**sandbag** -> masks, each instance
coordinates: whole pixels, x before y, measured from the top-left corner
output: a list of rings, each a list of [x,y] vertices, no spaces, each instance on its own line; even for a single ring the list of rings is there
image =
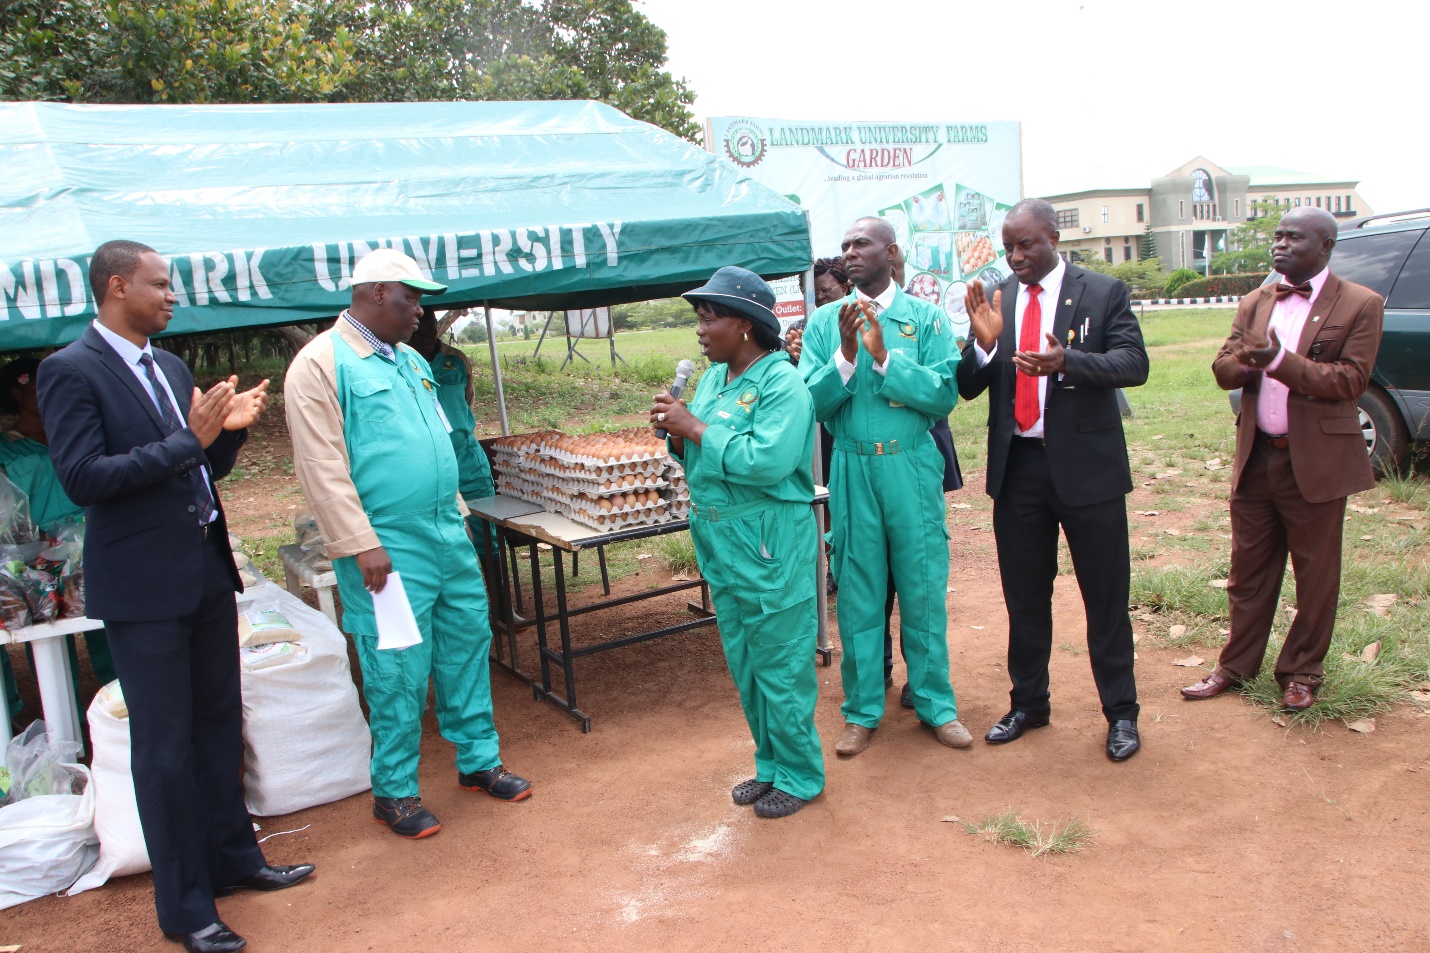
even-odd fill
[[[276,599],[283,614],[302,637],[299,644],[307,650],[260,667],[242,667],[245,800],[250,813],[259,816],[281,815],[350,796],[370,789],[371,740],[351,674],[345,636],[326,616],[269,582],[254,603]]]
[[[141,873],[151,869],[139,816],[131,772],[129,723],[118,681],[104,687],[91,703],[87,713],[93,754],[91,770],[95,797],[94,828],[99,844],[98,862],[68,889],[68,896],[101,886],[111,878]],[[124,711],[123,716],[116,716],[115,711]]]
[[[0,808],[0,910],[66,889],[95,864],[99,854],[98,841],[94,830],[95,792],[89,770],[78,764],[65,764],[66,768],[83,787],[82,793],[34,796]]]

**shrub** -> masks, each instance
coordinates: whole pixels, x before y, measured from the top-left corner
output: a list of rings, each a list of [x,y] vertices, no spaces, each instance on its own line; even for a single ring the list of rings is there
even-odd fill
[[[1206,278],[1199,278],[1185,283],[1177,291],[1178,297],[1204,297],[1224,295],[1243,295],[1256,291],[1267,277],[1266,273],[1258,274],[1216,275]]]
[[[1167,278],[1163,288],[1166,296],[1171,297],[1176,296],[1176,292],[1185,284],[1201,277],[1197,272],[1187,268],[1179,268],[1171,273]]]

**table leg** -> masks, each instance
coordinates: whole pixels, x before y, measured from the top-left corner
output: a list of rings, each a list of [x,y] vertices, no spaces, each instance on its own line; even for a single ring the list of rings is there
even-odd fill
[[[561,639],[561,658],[564,674],[566,702],[565,706],[572,715],[581,721],[583,733],[590,733],[590,718],[577,707],[574,674],[574,662],[571,652],[569,617],[566,597],[563,555],[559,548],[553,547],[555,578],[558,606],[558,617]]]
[[[83,744],[73,686],[73,678],[63,636],[52,636],[33,640],[31,644],[48,737],[51,743],[61,740],[68,740]]]
[[[285,558],[284,562],[285,588],[291,594],[301,598],[301,582],[298,575]]]
[[[514,582],[513,589],[513,595],[515,606],[515,613],[524,614],[525,610],[523,606],[520,581],[519,560],[515,546],[510,546],[509,550],[511,563],[511,575]],[[532,545],[534,546],[534,539]]]
[[[316,587],[316,592],[320,610],[337,627],[338,620],[332,586]]]
[[[538,647],[541,671],[540,688],[533,685],[534,697],[539,700],[544,694],[549,695],[551,690],[551,678],[548,654],[549,654],[544,607],[544,598],[541,587],[539,556],[536,539],[532,538],[528,546],[533,590],[532,596],[536,620]]]
[[[599,565],[602,579],[604,594],[610,596],[611,592],[608,570],[604,549],[604,545],[599,545],[597,549]]]

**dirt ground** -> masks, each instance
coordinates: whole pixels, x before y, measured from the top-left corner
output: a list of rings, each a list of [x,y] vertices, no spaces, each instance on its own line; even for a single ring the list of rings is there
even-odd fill
[[[1374,734],[1358,735],[1333,722],[1318,731],[1281,728],[1236,695],[1192,705],[1176,692],[1200,673],[1170,664],[1187,650],[1158,649],[1137,623],[1143,752],[1126,764],[1112,764],[1102,752],[1105,731],[1087,661],[1077,584],[1061,575],[1056,587],[1052,725],[1004,748],[943,749],[897,700],[903,672],[899,662],[885,720],[865,754],[843,761],[831,753],[841,720],[838,666],[822,670],[818,725],[828,759],[826,792],[793,818],[765,822],[730,802],[729,788],[752,774],[752,746],[712,628],[578,660],[578,700],[594,721],[590,734],[504,671],[492,676],[505,764],[535,782],[531,800],[510,806],[457,788],[452,755],[429,712],[421,766],[424,799],[445,824],[438,837],[402,842],[371,821],[368,794],[262,822],[264,833],[308,827],[265,844],[271,862],[316,862],[314,880],[290,891],[220,900],[220,915],[258,951],[605,950],[1154,951],[1178,949],[1261,951],[1430,950],[1430,718],[1410,707],[1378,717]],[[969,488],[950,497],[954,556],[948,601],[952,671],[962,719],[978,737],[1006,711],[1005,626],[981,473],[969,472]],[[25,953],[172,950],[154,926],[151,879],[141,874],[71,899],[46,898],[0,913],[0,944],[19,943]],[[1077,854],[1041,857],[971,836],[953,819],[978,820],[1007,808],[1045,824],[1081,818],[1096,832],[1094,842]],[[281,477],[260,472],[227,498],[244,538],[282,533]],[[684,616],[683,595],[583,618],[577,641]],[[634,592],[665,576],[654,565],[616,586]],[[1138,488],[1129,509],[1150,508],[1151,491]]]

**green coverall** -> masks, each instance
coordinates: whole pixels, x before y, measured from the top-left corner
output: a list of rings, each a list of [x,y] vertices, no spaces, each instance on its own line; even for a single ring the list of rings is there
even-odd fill
[[[61,520],[83,517],[83,508],[75,505],[65,493],[58,479],[46,445],[26,437],[8,434],[0,437],[0,470],[28,498],[31,522],[42,530]],[[104,630],[83,633],[89,658],[99,684],[103,685],[117,678]],[[18,715],[23,706],[15,683],[7,651],[0,647],[0,679],[3,683],[7,710],[11,718]],[[74,635],[65,638],[78,708],[82,711],[87,707],[79,689],[79,666]],[[31,647],[26,644],[27,655],[32,655]]]
[[[886,374],[879,374],[861,340],[853,375],[845,385],[834,357],[840,348],[839,306],[857,301],[856,293],[816,310],[805,329],[800,367],[812,395],[816,416],[835,436],[830,475],[831,567],[839,586],[837,612],[842,646],[841,675],[846,698],[841,710],[848,722],[875,729],[884,714],[883,633],[889,568],[895,579],[912,696],[919,720],[936,727],[958,718],[949,673],[946,600],[949,554],[942,483],[944,463],[928,432],[935,421],[950,414],[958,398],[955,377],[959,353],[950,327],[937,306],[897,291],[892,305],[879,316],[888,356]]]
[[[824,765],[814,718],[818,683],[813,661],[817,635],[815,559],[818,534],[812,508],[813,411],[807,389],[785,353],[771,353],[726,385],[727,365],[715,363],[701,378],[689,411],[708,425],[699,444],[684,440],[683,462],[691,496],[691,531],[699,566],[709,585],[725,653],[755,744],[756,778],[805,801],[824,790]]]
[[[338,334],[333,337],[338,394],[351,477],[373,529],[400,576],[424,640],[418,646],[379,651],[371,598],[353,555],[333,561],[344,609],[343,628],[353,636],[362,670],[373,741],[371,776],[374,797],[417,797],[421,722],[430,678],[435,682],[437,715],[442,735],[457,747],[457,768],[462,774],[488,770],[500,764],[497,734],[493,725],[488,652],[491,638],[485,588],[457,503],[458,467],[427,362],[411,348],[398,345],[395,363],[375,352],[362,360]]]
[[[457,461],[459,479],[458,488],[464,500],[471,501],[493,496],[495,492],[489,460],[475,434],[476,422],[471,403],[472,393],[468,368],[465,361],[439,345],[432,364],[438,398],[452,428],[450,436]],[[481,554],[485,556],[494,551],[491,542],[492,526],[476,517],[469,517],[468,522]]]

